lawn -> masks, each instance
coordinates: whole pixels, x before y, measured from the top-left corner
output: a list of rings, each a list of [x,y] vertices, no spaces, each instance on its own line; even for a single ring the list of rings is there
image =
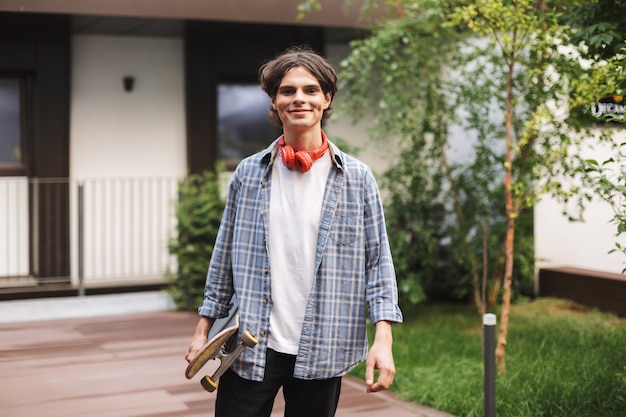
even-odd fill
[[[496,385],[496,410],[499,417],[626,417],[626,320],[620,320],[614,316],[583,308],[569,301],[553,299],[540,299],[535,301],[514,305],[511,312],[506,358],[506,375],[498,374]],[[394,352],[397,374],[391,390],[403,398],[461,417],[483,417],[483,383],[482,318],[472,306],[444,305],[423,305],[412,311],[405,311],[405,323],[394,328]],[[362,378],[364,369],[362,364],[352,373]]]

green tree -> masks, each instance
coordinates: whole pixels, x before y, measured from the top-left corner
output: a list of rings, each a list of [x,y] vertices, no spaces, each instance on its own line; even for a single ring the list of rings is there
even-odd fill
[[[536,175],[543,170],[542,158],[551,162],[546,168],[554,166],[554,147],[541,148],[537,143],[542,127],[548,119],[551,123],[559,122],[545,105],[560,93],[559,84],[548,81],[546,77],[547,66],[555,61],[550,57],[561,27],[552,25],[544,3],[526,0],[497,2],[488,0],[479,0],[468,5],[457,8],[451,15],[453,25],[465,25],[480,38],[486,37],[495,55],[491,55],[494,65],[492,70],[496,80],[495,90],[498,106],[504,114],[502,130],[496,131],[495,139],[504,142],[502,155],[498,158],[503,164],[505,218],[506,226],[503,244],[504,252],[504,268],[502,304],[496,356],[501,372],[505,369],[505,349],[507,341],[514,259],[516,222],[523,210],[530,208],[535,203],[541,176]],[[534,100],[525,100],[528,90],[533,92]],[[560,137],[556,128],[550,135]]]
[[[583,46],[579,50],[582,57],[591,59],[596,62],[607,61],[623,54],[624,38],[626,31],[626,3],[622,0],[593,0],[589,1],[573,1],[570,8],[562,15],[560,22],[574,29],[567,41],[572,45]]]

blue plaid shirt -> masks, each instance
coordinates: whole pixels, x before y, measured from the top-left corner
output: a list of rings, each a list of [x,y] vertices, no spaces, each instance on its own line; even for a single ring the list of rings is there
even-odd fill
[[[315,283],[308,301],[293,377],[304,379],[324,379],[344,375],[366,358],[368,347],[366,320],[368,315],[372,324],[379,321],[402,322],[402,315],[398,305],[396,279],[389,246],[380,194],[373,173],[364,163],[342,152],[331,142],[332,168],[326,185],[316,255]],[[277,140],[266,149],[243,160],[234,172],[224,212],[207,275],[204,300],[198,314],[218,319],[229,314],[231,296],[236,293],[239,305],[240,331],[248,330],[259,339],[258,346],[245,350],[231,368],[244,378],[256,381],[263,380],[272,304],[271,275],[267,242],[272,166],[276,156]]]

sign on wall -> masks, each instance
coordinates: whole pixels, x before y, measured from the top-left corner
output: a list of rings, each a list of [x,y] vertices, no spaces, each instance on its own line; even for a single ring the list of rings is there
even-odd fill
[[[595,103],[589,106],[589,112],[594,118],[609,121],[624,121],[624,116],[626,107],[623,95],[613,94],[615,95],[606,95],[602,97]]]

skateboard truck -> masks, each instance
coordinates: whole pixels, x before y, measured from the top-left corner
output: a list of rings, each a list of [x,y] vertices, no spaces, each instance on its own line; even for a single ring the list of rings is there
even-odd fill
[[[201,384],[204,389],[209,392],[214,392],[218,385],[218,380],[226,371],[230,367],[234,361],[247,347],[251,348],[255,347],[258,341],[252,334],[247,331],[245,331],[242,336],[242,340],[232,351],[228,352],[224,349],[221,349],[215,359],[220,359],[221,363],[217,370],[210,376],[206,375],[201,380]]]

